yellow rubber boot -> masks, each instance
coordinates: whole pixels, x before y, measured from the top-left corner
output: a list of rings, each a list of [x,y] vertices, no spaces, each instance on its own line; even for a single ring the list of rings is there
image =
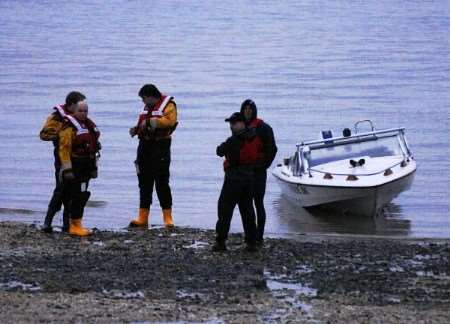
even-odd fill
[[[81,218],[79,219],[71,219],[70,221],[69,230],[69,234],[79,236],[87,236],[92,234],[93,233],[89,230],[83,227],[81,223]]]
[[[146,227],[148,226],[149,210],[149,209],[144,208],[140,208],[139,211],[137,219],[135,219],[131,221],[129,226],[132,227]]]
[[[172,215],[172,209],[164,209],[162,210],[163,214],[164,223],[166,227],[174,227],[174,225]]]

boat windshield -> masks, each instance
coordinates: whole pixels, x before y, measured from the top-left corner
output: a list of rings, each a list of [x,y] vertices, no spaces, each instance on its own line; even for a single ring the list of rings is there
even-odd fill
[[[365,157],[378,157],[402,155],[402,150],[396,135],[390,135],[392,136],[378,138],[371,140],[359,142],[351,142],[334,146],[332,142],[315,148],[311,147],[309,162],[310,167],[345,159],[353,159]]]

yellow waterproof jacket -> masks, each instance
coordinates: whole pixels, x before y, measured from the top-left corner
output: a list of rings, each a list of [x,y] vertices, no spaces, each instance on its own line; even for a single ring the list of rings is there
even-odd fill
[[[148,117],[147,116],[146,122],[148,126],[148,134],[142,134],[145,139],[146,135],[150,135],[150,139],[151,138],[158,140],[166,138],[170,138],[173,131],[178,123],[177,122],[177,110],[175,102],[170,101],[165,108],[161,117],[152,117],[150,113]]]
[[[39,135],[41,140],[46,141],[57,141],[58,139],[58,135],[62,128],[64,121],[64,119],[57,113],[52,113],[47,119],[42,128]]]
[[[59,147],[58,152],[61,164],[63,170],[72,169],[72,163],[71,159],[72,153],[72,145],[77,133],[76,129],[69,124],[65,122],[59,133]]]

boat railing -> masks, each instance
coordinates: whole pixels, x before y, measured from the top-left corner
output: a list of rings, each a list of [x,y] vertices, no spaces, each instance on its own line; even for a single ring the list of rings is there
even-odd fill
[[[354,125],[356,135],[358,132],[358,125],[364,123],[369,123],[371,127],[371,131],[374,131],[375,129],[375,128],[372,121],[368,119],[364,120],[361,120],[357,122]]]
[[[319,149],[365,142],[370,141],[374,141],[382,138],[393,137],[397,137],[404,160],[408,160],[413,157],[410,150],[406,139],[404,126],[399,128],[395,128],[373,131],[346,136],[330,138],[312,141],[297,143],[296,146],[296,153],[290,164],[294,176],[300,176],[303,174],[308,174],[311,178],[311,151]]]
[[[374,140],[378,139],[377,135],[381,135],[391,133],[404,133],[405,127],[395,128],[373,131],[361,133],[348,136],[342,136],[324,139],[303,142],[297,143],[297,146],[310,146],[311,149],[316,148],[312,145],[319,144],[325,144],[329,147],[348,144],[350,140],[355,140],[354,142],[370,140]],[[321,146],[317,148],[322,148]]]

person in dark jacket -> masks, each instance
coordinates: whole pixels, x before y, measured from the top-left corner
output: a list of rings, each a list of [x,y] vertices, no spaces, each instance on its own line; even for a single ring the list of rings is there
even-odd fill
[[[254,195],[253,199],[256,210],[257,220],[257,243],[262,245],[266,218],[266,213],[264,205],[264,198],[266,189],[267,175],[267,170],[271,165],[276,156],[277,150],[273,131],[271,127],[261,119],[257,118],[257,108],[255,102],[250,99],[246,99],[241,105],[241,113],[245,116],[246,126],[250,129],[255,130],[257,136],[261,139],[263,148],[258,160],[255,170],[254,187]]]
[[[252,201],[253,197],[254,177],[254,172],[255,164],[262,149],[262,144],[254,129],[250,129],[245,126],[245,121],[244,117],[241,113],[237,112],[228,117],[225,121],[230,123],[230,127],[233,135],[217,147],[216,152],[218,156],[225,157],[224,165],[225,177],[218,203],[218,220],[216,226],[216,243],[213,247],[213,251],[225,251],[226,247],[225,242],[229,232],[232,217],[235,206],[239,206],[245,234],[245,241],[247,245],[247,251],[256,251],[256,232],[255,213]]]

